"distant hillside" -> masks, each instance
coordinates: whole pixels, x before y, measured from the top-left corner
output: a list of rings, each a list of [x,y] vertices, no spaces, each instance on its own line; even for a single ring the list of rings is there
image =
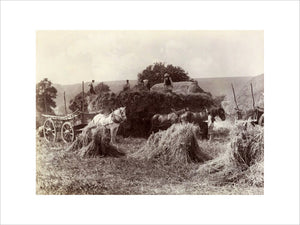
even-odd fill
[[[209,92],[214,96],[218,96],[232,94],[231,87],[231,82],[236,88],[240,87],[253,78],[251,77],[224,77],[220,78],[193,78],[198,81],[198,85],[205,91]]]
[[[242,93],[248,93],[245,91],[249,87],[250,89],[249,82],[253,80],[259,79],[256,77],[224,77],[220,78],[193,78],[198,81],[198,85],[206,92],[210,92],[214,96],[218,96],[225,95],[227,100],[227,101],[231,101],[232,94],[231,83],[233,84],[237,94],[243,89]],[[82,89],[82,87],[80,83],[77,84],[68,85],[52,84],[58,90],[56,101],[57,106],[56,113],[60,114],[64,113],[64,103],[63,94],[65,90],[66,95],[67,109],[69,113],[69,101],[74,98]],[[125,80],[121,81],[106,81],[103,83],[107,84],[112,92],[118,93],[122,90],[124,83],[125,85]],[[130,80],[131,88],[138,82],[135,80]],[[84,88],[85,91],[89,90],[88,87],[89,82],[86,82]],[[254,87],[254,92],[261,91],[261,88],[257,88],[253,83]],[[239,102],[243,102],[243,97],[240,97]],[[261,84],[261,80],[257,82]],[[248,94],[252,95],[250,91]],[[97,84],[100,82],[96,82],[96,86]],[[263,75],[259,75],[262,76],[263,81]],[[249,105],[252,106],[252,103]]]

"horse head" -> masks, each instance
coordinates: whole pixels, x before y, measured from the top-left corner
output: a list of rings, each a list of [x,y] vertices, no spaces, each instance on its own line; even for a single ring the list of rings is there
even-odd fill
[[[226,119],[225,110],[221,107],[217,107],[219,108],[213,108],[210,110],[209,110],[208,114],[211,115],[213,123],[215,121],[215,117],[217,116],[222,120],[224,121]]]
[[[177,111],[175,111],[175,110],[171,108],[172,112],[176,114],[176,115],[180,117],[181,115],[190,110],[189,109],[188,107],[185,108],[181,109]]]
[[[180,115],[179,119],[180,117],[180,122],[186,123],[191,122],[192,116],[192,112],[188,111],[187,111],[181,115]]]
[[[226,118],[226,115],[225,110],[221,107],[219,107],[218,110],[218,115],[221,119],[223,122]]]
[[[126,107],[121,107],[113,111],[113,114],[116,119],[120,122],[124,122],[127,118],[126,113]]]

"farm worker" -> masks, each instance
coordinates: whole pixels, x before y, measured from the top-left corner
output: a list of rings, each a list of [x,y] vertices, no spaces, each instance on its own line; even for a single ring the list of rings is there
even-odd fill
[[[146,90],[150,90],[150,85],[149,80],[145,79],[147,80],[143,80],[144,86],[148,89]]]
[[[164,87],[166,91],[172,91],[173,85],[172,79],[171,78],[169,74],[167,73],[165,73],[164,76]]]
[[[191,81],[192,83],[188,88],[188,93],[196,93],[197,91],[198,86],[198,82],[197,81],[192,79]]]
[[[95,89],[94,91],[94,86],[92,85],[96,84],[94,82],[96,81],[92,80],[92,83],[89,84],[90,90],[91,95],[92,94],[96,94]]]
[[[130,87],[129,80],[126,80],[126,83],[123,88],[123,91],[126,91],[130,89]]]

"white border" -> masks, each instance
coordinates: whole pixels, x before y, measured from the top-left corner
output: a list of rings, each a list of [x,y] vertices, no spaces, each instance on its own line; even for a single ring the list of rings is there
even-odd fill
[[[69,223],[75,224],[110,223],[180,223],[249,224],[259,223],[284,224],[299,223],[299,46],[299,2],[260,2],[253,2],[1,2],[1,137],[1,222],[18,224]],[[252,29],[265,31],[265,95],[266,121],[265,138],[266,142],[265,165],[265,195],[261,196],[35,196],[35,92],[35,30],[51,30],[53,29],[83,30],[116,29],[133,29],[216,30],[235,29],[248,30]]]

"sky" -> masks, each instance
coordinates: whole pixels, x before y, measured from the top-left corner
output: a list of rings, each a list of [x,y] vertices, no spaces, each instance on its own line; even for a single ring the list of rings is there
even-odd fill
[[[162,62],[182,67],[188,74],[192,78],[222,77],[241,76],[254,76],[264,73],[264,31],[185,31],[180,31],[37,31],[36,42],[36,70],[37,82],[44,78],[47,78],[54,83],[63,84],[71,84],[78,83],[82,81],[89,81],[94,79],[96,82],[118,80],[133,80],[137,79],[137,74],[150,65],[156,62]]]

